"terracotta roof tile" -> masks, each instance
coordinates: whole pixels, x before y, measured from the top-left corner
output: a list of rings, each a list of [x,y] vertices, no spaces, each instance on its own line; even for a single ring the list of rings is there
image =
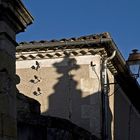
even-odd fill
[[[29,44],[42,43],[54,42],[69,41],[76,41],[80,40],[78,41],[84,40],[88,40],[86,39],[90,40],[104,38],[110,38],[110,36],[108,32],[104,32],[106,33],[99,34],[95,34],[86,36],[82,36],[78,38],[74,37],[67,39],[69,38],[63,38],[59,40],[53,39],[49,41],[45,40],[36,41],[24,42],[20,42],[19,45]]]
[[[19,47],[18,45],[17,50],[32,49],[37,48],[42,49],[43,47],[45,48],[46,46],[50,48],[50,47],[52,48],[53,46],[53,50],[55,47],[60,47],[64,46],[63,47],[67,45],[72,46],[70,47],[78,45],[80,42],[82,42],[80,43],[84,45],[84,42],[87,46],[87,41],[91,43],[90,41],[95,41],[95,42],[97,45],[96,41],[100,42],[99,41],[99,40],[104,39],[111,39],[110,34],[108,32],[104,32],[106,33],[96,34],[90,35],[78,37],[79,38],[74,37],[70,38],[63,38],[59,40],[54,39],[49,41],[45,40],[36,41],[24,42],[19,43]],[[74,45],[73,44],[74,42]]]

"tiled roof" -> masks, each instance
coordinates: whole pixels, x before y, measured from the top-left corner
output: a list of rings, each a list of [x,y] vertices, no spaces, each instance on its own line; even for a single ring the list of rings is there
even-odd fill
[[[37,41],[23,42],[19,43],[19,46],[17,47],[17,51],[29,49],[38,49],[36,48],[40,49],[49,47],[49,48],[53,47],[52,49],[56,47],[72,46],[83,45],[89,45],[95,43],[93,44],[97,44],[103,39],[111,39],[111,38],[108,32],[104,32],[106,33],[96,34],[85,36],[83,36],[76,38],[75,37],[67,39],[65,38],[58,40],[51,40],[49,41],[45,40]]]
[[[58,58],[62,58],[68,56],[74,56],[93,55],[98,54],[102,56],[103,57],[107,57],[107,51],[105,50],[108,46],[110,52],[112,53],[116,48],[113,46],[114,44],[109,45],[108,44],[106,48],[104,43],[104,46],[103,43],[113,42],[112,38],[111,38],[109,33],[105,32],[106,33],[92,35],[84,36],[77,38],[64,39],[47,41],[37,41],[25,42],[21,42],[17,48],[16,56],[16,60],[19,61],[28,60],[39,59]],[[112,64],[109,64],[112,69],[113,73],[116,73],[116,71]]]

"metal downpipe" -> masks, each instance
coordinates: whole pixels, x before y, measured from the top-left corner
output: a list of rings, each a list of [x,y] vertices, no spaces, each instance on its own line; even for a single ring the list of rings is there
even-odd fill
[[[114,58],[116,54],[116,50],[115,50],[110,57],[109,57],[104,60],[103,61],[102,77],[102,122],[103,120],[102,125],[103,125],[102,128],[102,134],[103,140],[109,140],[109,136],[108,121],[108,108],[109,104],[108,95],[108,86],[109,82],[108,84],[107,69],[107,63]]]

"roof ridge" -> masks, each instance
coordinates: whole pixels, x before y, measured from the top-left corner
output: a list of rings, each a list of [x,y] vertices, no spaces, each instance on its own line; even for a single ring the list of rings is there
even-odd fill
[[[35,44],[38,45],[36,44],[47,43],[58,42],[73,41],[80,41],[84,40],[82,41],[87,40],[94,40],[104,38],[111,38],[110,34],[107,32],[102,32],[104,33],[94,34],[88,35],[77,37],[64,38],[58,39],[46,40],[42,40],[38,41],[34,40],[28,42],[24,41],[19,43],[19,46],[30,45],[30,44],[35,45]]]

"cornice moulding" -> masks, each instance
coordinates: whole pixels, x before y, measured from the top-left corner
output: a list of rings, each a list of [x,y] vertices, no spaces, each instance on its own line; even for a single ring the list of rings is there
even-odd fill
[[[2,19],[7,21],[10,24],[16,28],[14,29],[16,32],[17,33],[24,31],[26,27],[32,23],[33,22],[33,18],[27,10],[23,4],[20,0],[0,0],[0,12]]]

